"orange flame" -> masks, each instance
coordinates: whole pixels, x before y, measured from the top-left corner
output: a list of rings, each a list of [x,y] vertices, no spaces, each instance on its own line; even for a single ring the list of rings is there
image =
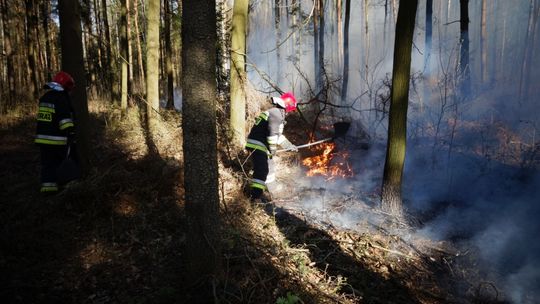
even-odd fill
[[[314,147],[318,151],[322,150],[322,153],[314,156],[305,158],[302,163],[309,169],[306,174],[308,176],[317,176],[315,175],[325,176],[328,181],[338,177],[343,178],[352,177],[354,174],[352,169],[347,160],[349,154],[346,152],[334,152],[335,148],[335,143],[323,143]]]

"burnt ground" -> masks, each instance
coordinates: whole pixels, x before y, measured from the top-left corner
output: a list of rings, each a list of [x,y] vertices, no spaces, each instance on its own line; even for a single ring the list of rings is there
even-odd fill
[[[92,170],[85,179],[69,184],[59,195],[47,197],[38,192],[39,152],[33,143],[34,121],[30,114],[1,123],[0,170],[0,302],[5,303],[210,303],[214,302],[227,303],[498,303],[490,285],[476,285],[458,273],[452,262],[457,258],[449,245],[426,243],[422,249],[379,227],[368,233],[361,233],[310,221],[300,214],[273,206],[251,206],[241,193],[242,174],[232,157],[221,171],[224,202],[221,207],[223,223],[223,271],[212,293],[202,293],[185,274],[184,248],[186,236],[182,181],[181,136],[177,129],[179,116],[170,115],[164,119],[162,133],[158,139],[148,139],[136,112],[122,123],[117,122],[118,116],[93,111],[91,117],[94,128]],[[157,147],[158,151],[144,149],[148,145]]]

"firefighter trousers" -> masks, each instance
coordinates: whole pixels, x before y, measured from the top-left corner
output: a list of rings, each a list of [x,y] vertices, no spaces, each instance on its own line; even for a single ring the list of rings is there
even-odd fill
[[[56,192],[59,190],[59,186],[57,182],[57,170],[61,163],[66,158],[67,150],[67,145],[50,145],[40,144],[41,164],[41,192]]]

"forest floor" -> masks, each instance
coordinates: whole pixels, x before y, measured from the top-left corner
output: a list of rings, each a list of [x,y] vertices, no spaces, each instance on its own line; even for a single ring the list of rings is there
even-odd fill
[[[242,193],[243,174],[236,157],[231,157],[226,150],[220,154],[223,275],[213,294],[200,294],[185,275],[186,263],[184,256],[186,233],[182,181],[182,142],[179,113],[165,113],[161,118],[159,130],[154,138],[148,136],[142,115],[134,106],[121,121],[118,110],[93,106],[91,113],[91,123],[95,134],[92,143],[92,170],[85,179],[69,184],[59,195],[46,197],[39,193],[39,151],[32,142],[35,125],[33,111],[23,111],[5,116],[0,125],[0,175],[1,193],[0,218],[0,303],[305,303],[497,303],[497,289],[489,283],[474,283],[477,276],[474,268],[462,268],[475,262],[471,254],[464,255],[450,244],[425,240],[406,240],[380,224],[363,231],[338,228],[323,222],[312,221],[293,208],[295,202],[282,199],[265,206],[251,205]],[[298,166],[290,154],[276,164],[281,168]]]

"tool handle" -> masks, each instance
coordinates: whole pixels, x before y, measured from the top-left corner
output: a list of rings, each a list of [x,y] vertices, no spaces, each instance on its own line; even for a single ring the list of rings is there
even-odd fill
[[[304,148],[312,146],[325,142],[329,141],[333,139],[332,137],[328,138],[327,138],[319,140],[315,142],[310,143],[297,146],[295,147],[298,149]],[[275,151],[279,153],[280,152],[290,151],[293,149],[281,149],[279,150]]]

